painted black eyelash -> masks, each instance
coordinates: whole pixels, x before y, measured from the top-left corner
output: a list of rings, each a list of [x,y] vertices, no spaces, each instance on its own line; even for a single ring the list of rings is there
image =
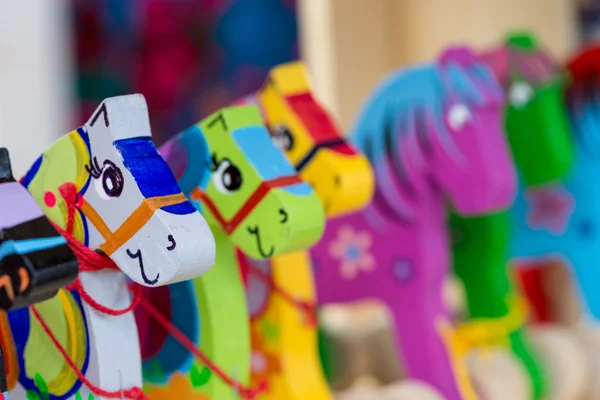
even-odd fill
[[[211,157],[212,164],[211,166],[211,170],[214,171],[217,169],[220,163],[217,160],[216,152],[215,154],[214,152]]]
[[[88,173],[95,179],[99,179],[101,177],[102,173],[102,169],[99,165],[97,158],[98,157],[92,157],[94,158],[90,160],[90,166],[86,165],[85,168]]]

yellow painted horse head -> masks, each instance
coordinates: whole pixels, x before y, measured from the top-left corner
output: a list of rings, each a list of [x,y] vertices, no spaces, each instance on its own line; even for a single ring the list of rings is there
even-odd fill
[[[371,199],[374,188],[374,180],[372,170],[367,158],[346,141],[328,113],[312,94],[310,81],[304,64],[299,61],[276,66],[270,71],[267,81],[258,92],[240,101],[244,103],[255,103],[260,107],[275,144],[283,151],[304,180],[311,184],[322,201],[327,215],[334,216],[349,213],[364,207]]]

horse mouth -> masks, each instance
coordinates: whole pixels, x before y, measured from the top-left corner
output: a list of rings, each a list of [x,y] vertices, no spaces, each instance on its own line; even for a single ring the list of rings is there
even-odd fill
[[[156,284],[158,281],[161,273],[157,273],[156,277],[152,280],[150,280],[147,276],[145,272],[144,264],[142,255],[141,250],[138,249],[137,252],[133,253],[128,249],[127,248],[126,252],[128,256],[132,259],[138,259],[138,262],[142,278],[145,283],[151,286]]]
[[[256,226],[254,228],[250,227],[247,227],[247,229],[250,234],[255,236],[259,253],[263,258],[269,258],[273,255],[275,250],[274,246],[271,246],[269,253],[265,253],[262,247],[261,239],[260,238],[259,228],[260,227]]]

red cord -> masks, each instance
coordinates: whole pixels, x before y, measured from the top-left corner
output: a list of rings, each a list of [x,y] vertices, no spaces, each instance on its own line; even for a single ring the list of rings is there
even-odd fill
[[[114,316],[118,316],[123,315],[134,310],[140,302],[141,296],[142,291],[140,285],[135,285],[133,292],[133,296],[131,304],[127,308],[119,310],[109,308],[105,306],[94,300],[91,296],[83,287],[81,282],[78,277],[73,284],[66,287],[67,290],[75,289],[78,292],[82,299],[94,309],[104,314]]]
[[[146,299],[142,298],[139,305],[170,333],[176,340],[220,378],[228,385],[235,389],[239,394],[242,399],[248,400],[252,400],[268,390],[268,385],[266,381],[261,381],[256,388],[250,388],[246,387],[239,382],[230,377],[197,348],[193,342]]]
[[[73,229],[75,212],[80,202],[78,193],[74,184],[65,184],[58,189],[64,199],[67,207],[67,225],[65,230],[53,223],[58,232],[65,238],[69,246],[73,251],[78,261],[80,272],[96,272],[104,269],[119,270],[118,266],[107,255],[98,253],[90,249],[74,237],[72,233]],[[141,296],[141,287],[136,284],[131,304],[127,308],[120,310],[111,309],[95,301],[91,296],[84,288],[78,276],[73,284],[66,287],[67,290],[76,290],[84,301],[94,309],[100,312],[108,315],[117,316],[123,315],[133,310],[137,305]]]
[[[79,272],[93,272],[105,269],[119,270],[116,264],[106,255],[95,252],[76,239],[72,234],[76,209],[81,205],[79,195],[74,184],[69,183],[60,187],[59,191],[65,201],[67,208],[67,222],[65,230],[53,223],[58,232],[65,238],[69,246],[73,251],[79,264]],[[95,394],[109,398],[139,400],[149,400],[140,387],[134,387],[130,389],[113,392],[109,392],[97,387],[90,382],[69,356],[33,304],[30,309],[48,336],[54,344],[70,367],[77,375],[80,381]],[[67,290],[75,289],[86,303],[99,312],[114,316],[122,315],[132,311],[140,303],[141,293],[140,285],[135,285],[131,306],[121,310],[111,309],[95,301],[84,288],[78,276],[72,285],[66,286]]]
[[[30,306],[30,308],[35,317],[39,322],[45,332],[54,344],[70,367],[77,375],[79,380],[92,391],[95,395],[118,399],[125,398],[135,400],[149,400],[149,397],[145,395],[139,386],[131,389],[111,392],[99,388],[90,382],[69,356],[67,352],[56,338],[47,324],[41,315],[35,307],[36,306]]]
[[[80,280],[77,277],[73,284],[66,288],[76,290],[84,301],[97,311],[113,316],[122,315],[133,310],[139,304],[173,335],[180,343],[226,383],[237,391],[244,400],[253,400],[268,389],[266,382],[261,382],[257,388],[248,388],[231,378],[198,349],[191,340],[169,321],[146,300],[142,298],[141,288],[137,283],[133,289],[133,298],[130,306],[122,310],[115,310],[104,306],[94,300],[85,290]],[[67,206],[67,222],[65,230],[54,224],[55,228],[66,238],[67,243],[74,253],[79,263],[79,272],[93,272],[105,269],[119,270],[115,263],[106,255],[95,252],[83,244],[72,235],[75,213],[80,204],[79,196],[74,184],[65,184],[58,189],[64,199]],[[124,398],[134,400],[144,400],[149,399],[139,387],[116,392],[108,392],[93,385],[71,359],[35,307],[31,305],[32,312],[46,333],[78,377],[94,394],[110,398]]]
[[[249,272],[267,284],[272,290],[280,295],[284,299],[295,307],[301,310],[306,317],[306,322],[311,328],[318,325],[316,309],[315,305],[309,302],[295,299],[291,294],[278,286],[268,274],[249,263],[248,265]]]

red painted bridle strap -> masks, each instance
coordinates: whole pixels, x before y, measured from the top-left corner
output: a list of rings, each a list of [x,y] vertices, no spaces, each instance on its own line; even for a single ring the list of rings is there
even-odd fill
[[[226,221],[214,202],[198,187],[194,188],[191,194],[192,200],[201,201],[209,210],[217,220],[227,235],[233,233],[237,228],[269,192],[273,189],[299,184],[304,182],[296,175],[290,175],[267,181],[263,181],[233,217],[230,221]]]

